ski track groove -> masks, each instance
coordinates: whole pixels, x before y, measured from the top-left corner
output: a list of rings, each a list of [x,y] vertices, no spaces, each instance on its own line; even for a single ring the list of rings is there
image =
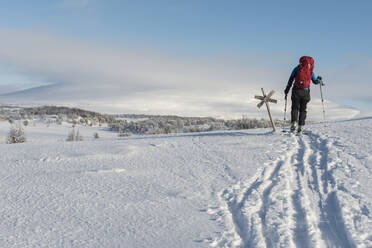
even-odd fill
[[[282,177],[281,168],[287,163],[285,158],[282,157],[271,163],[258,172],[252,181],[246,184],[240,182],[231,189],[223,190],[220,197],[223,205],[222,210],[225,210],[225,214],[232,224],[230,234],[224,235],[223,239],[213,243],[212,246],[224,247],[273,247],[276,241],[271,238],[273,232],[272,228],[266,222],[266,215],[273,203],[273,199],[271,199],[271,191],[281,182],[280,177]],[[231,236],[235,237],[235,240],[223,240],[227,237]],[[240,193],[236,194],[233,188],[242,189]],[[249,211],[252,207],[255,211]],[[287,242],[291,239],[286,237]]]
[[[270,207],[271,203],[270,195],[272,190],[278,183],[278,175],[279,171],[283,164],[283,161],[280,161],[276,166],[274,170],[271,174],[269,179],[271,182],[269,186],[263,191],[262,196],[262,204],[261,208],[259,212],[259,215],[261,219],[262,227],[262,233],[265,234],[267,233],[269,235],[265,235],[265,242],[267,247],[271,247],[273,246],[273,242],[270,235],[266,221],[266,215]]]
[[[297,154],[291,158],[293,162],[290,169],[294,172],[294,180],[292,177],[292,186],[295,186],[296,188],[291,196],[295,212],[294,217],[295,220],[294,237],[297,248],[298,246],[307,247],[311,247],[311,238],[309,232],[309,226],[307,212],[312,210],[306,209],[304,186],[304,182],[303,182],[305,166],[303,162],[303,157],[305,156],[306,150],[296,138],[295,145],[297,150]]]
[[[321,230],[323,239],[327,242],[327,247],[356,247],[353,241],[352,241],[345,225],[336,191],[336,183],[332,173],[333,169],[329,170],[328,156],[329,150],[327,140],[322,138],[316,134],[311,134],[309,145],[319,159],[319,169],[321,174],[319,183],[321,182],[317,187],[318,191],[317,191],[319,200],[320,216],[319,229]],[[313,165],[311,169],[316,170]]]
[[[229,229],[213,242],[211,246],[218,247],[356,247],[347,230],[336,191],[336,182],[333,176],[332,162],[328,157],[329,150],[327,139],[323,139],[320,135],[310,132],[309,134],[297,137],[290,136],[286,154],[274,161],[267,164],[248,182],[239,182],[230,188],[223,190],[220,194],[221,207],[218,215],[223,215]],[[229,179],[235,179],[229,174]],[[212,215],[218,211],[211,211]]]

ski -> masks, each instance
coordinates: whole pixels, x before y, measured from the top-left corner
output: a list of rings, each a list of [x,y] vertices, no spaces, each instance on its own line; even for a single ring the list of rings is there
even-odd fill
[[[301,132],[286,130],[282,130],[282,133],[285,134],[292,134],[298,136],[306,135],[310,135],[312,133],[309,131],[301,131]]]
[[[309,135],[312,133],[309,131],[300,131],[302,132],[297,132],[296,135],[299,136],[305,135]]]

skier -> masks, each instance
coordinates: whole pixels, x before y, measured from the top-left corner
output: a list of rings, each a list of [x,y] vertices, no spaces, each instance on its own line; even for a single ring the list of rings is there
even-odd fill
[[[293,132],[296,130],[298,124],[298,133],[303,132],[304,128],[307,110],[306,112],[307,103],[310,101],[310,81],[316,84],[322,83],[322,78],[319,76],[316,78],[313,72],[314,66],[314,58],[307,56],[302,56],[299,61],[301,63],[295,67],[288,81],[287,86],[284,92],[285,94],[285,100],[294,81],[291,98],[292,102],[291,117],[291,124],[290,131]]]

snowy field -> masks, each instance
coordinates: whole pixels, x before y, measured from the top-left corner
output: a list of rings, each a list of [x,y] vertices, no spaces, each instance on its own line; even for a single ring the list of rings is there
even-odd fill
[[[42,124],[30,125],[26,128],[28,143],[8,145],[4,141],[10,124],[0,121],[0,188],[0,247],[228,247],[372,247],[372,148],[372,117],[346,121],[330,122],[326,128],[323,124],[308,126],[309,134],[300,137],[279,132],[275,134],[268,129],[151,136],[134,136],[121,138],[102,127],[83,127],[79,129],[85,140],[80,142],[65,142],[70,127],[53,125],[48,127]],[[94,132],[99,132],[101,139],[93,140]]]

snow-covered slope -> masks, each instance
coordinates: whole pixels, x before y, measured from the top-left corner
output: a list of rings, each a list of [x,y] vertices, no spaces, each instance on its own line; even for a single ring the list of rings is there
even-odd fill
[[[370,189],[372,175],[372,117],[356,120],[329,123],[327,127],[320,125],[309,126],[310,134],[299,137],[280,133],[274,134],[264,129],[240,131],[152,136],[136,136],[121,138],[108,135],[104,139],[66,142],[61,139],[66,130],[52,139],[52,130],[43,142],[32,142],[14,145],[0,144],[0,247],[334,247],[372,247],[372,194]],[[30,136],[39,137],[30,128],[25,130]]]
[[[209,89],[190,90],[186,89],[181,92],[177,90],[159,89],[155,91],[146,90],[139,92],[131,93],[130,89],[123,86],[114,85],[106,85],[103,87],[99,84],[82,85],[76,84],[52,84],[10,93],[3,95],[0,94],[0,104],[13,104],[23,106],[38,106],[47,105],[66,106],[82,108],[103,113],[128,114],[172,115],[185,116],[200,116],[227,119],[237,119],[243,116],[247,116],[251,118],[267,118],[267,112],[266,108],[257,109],[258,100],[254,99],[254,95],[261,95],[260,89],[253,89],[249,87],[243,87],[233,90],[229,90],[224,88],[218,92],[213,92]],[[335,120],[355,118],[361,111],[350,107],[340,105],[326,99],[325,104],[325,108],[328,120]],[[322,120],[322,113],[323,109],[318,90],[314,85],[311,102],[308,105],[308,120],[313,121],[318,121]],[[282,119],[285,106],[284,96],[279,89],[275,90],[280,93],[275,93],[274,98],[278,100],[278,104],[271,104],[271,108],[274,118]],[[290,100],[287,107],[290,110]]]

